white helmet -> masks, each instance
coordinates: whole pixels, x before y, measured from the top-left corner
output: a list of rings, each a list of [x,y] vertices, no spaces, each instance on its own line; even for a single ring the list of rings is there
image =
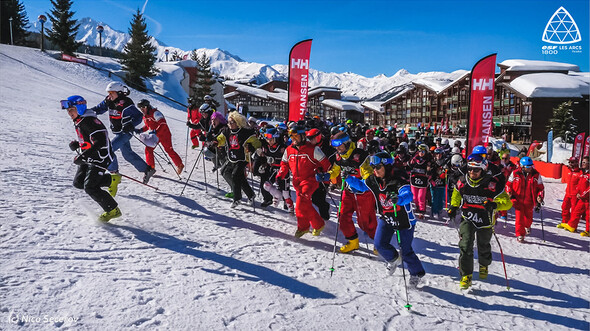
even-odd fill
[[[207,103],[205,103],[201,105],[199,109],[199,112],[207,112],[212,111],[212,110],[209,104]]]
[[[462,166],[464,160],[460,154],[456,154],[452,156],[451,161],[451,165],[454,166],[458,167]]]
[[[453,147],[453,149],[451,151],[452,154],[461,154],[461,149],[458,147]]]
[[[127,87],[123,84],[120,82],[114,81],[110,83],[109,83],[106,88],[106,92],[114,91],[117,92],[124,92],[124,91]]]
[[[205,95],[204,100],[207,101],[212,100],[212,97],[209,95]]]

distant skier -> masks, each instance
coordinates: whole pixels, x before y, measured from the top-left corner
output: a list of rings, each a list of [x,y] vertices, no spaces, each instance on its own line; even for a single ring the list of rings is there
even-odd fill
[[[486,279],[488,275],[488,267],[492,261],[492,252],[490,242],[493,232],[494,221],[492,217],[494,210],[507,210],[511,208],[512,204],[507,193],[499,188],[499,184],[487,172],[487,160],[481,155],[473,155],[468,156],[467,175],[459,179],[451,199],[451,207],[448,212],[450,218],[454,219],[460,207],[462,220],[459,226],[460,239],[459,244],[460,251],[459,262],[459,267],[461,275],[460,287],[466,289],[470,287],[472,282],[474,251],[473,247],[477,232],[477,243],[479,266],[479,279]]]
[[[216,111],[216,103],[211,96],[207,95],[203,98],[205,102],[197,109],[196,104],[191,104],[187,109],[187,116],[188,118],[186,124],[190,129],[190,137],[192,144],[192,150],[200,146],[199,141],[206,141],[206,136],[210,128],[211,115]]]
[[[67,110],[68,114],[73,121],[78,139],[70,142],[69,146],[72,151],[81,151],[75,158],[74,162],[78,167],[73,183],[73,186],[79,189],[84,189],[87,194],[95,201],[99,204],[104,211],[99,217],[99,221],[108,222],[111,218],[121,217],[121,212],[116,201],[114,199],[117,189],[118,181],[113,181],[110,174],[106,173],[106,168],[110,165],[113,160],[113,154],[108,135],[108,131],[101,121],[96,117],[95,113],[87,110],[86,100],[82,97],[77,95],[73,95],[61,101],[61,108]],[[109,187],[110,194],[100,188],[102,187]]]
[[[577,192],[577,185],[579,181],[582,176],[582,171],[578,168],[579,163],[577,157],[570,157],[568,161],[568,167],[570,172],[570,176],[567,183],[565,194],[562,205],[562,222],[556,226],[559,228],[563,228],[565,223],[566,225],[570,220],[572,211],[575,209],[577,200],[576,196]]]
[[[108,94],[105,99],[100,104],[90,109],[100,115],[108,111],[112,130],[114,137],[111,143],[113,151],[120,149],[123,157],[135,167],[140,172],[144,173],[143,181],[146,185],[150,178],[155,174],[156,170],[148,165],[131,147],[130,141],[134,133],[140,133],[144,125],[142,113],[136,108],[133,102],[128,96],[130,92],[128,87],[119,82],[110,82],[106,88]],[[118,162],[115,156],[113,161],[108,168],[111,173],[118,173]]]
[[[590,210],[589,206],[590,186],[589,161],[589,156],[582,157],[580,177],[575,188],[575,206],[572,211],[571,217],[568,223],[562,223],[563,228],[571,232],[576,232],[581,216],[585,216],[586,222],[585,230],[580,233],[581,236],[588,237],[590,228],[589,219]]]
[[[148,100],[142,98],[137,105],[144,115],[144,120],[145,124],[144,128],[144,132],[150,130],[154,132],[158,138],[159,142],[176,166],[176,171],[179,175],[183,171],[184,165],[179,155],[173,149],[171,138],[171,133],[163,114],[156,108],[153,108]],[[154,151],[155,147],[146,146],[145,151],[147,164],[152,168],[155,168]]]

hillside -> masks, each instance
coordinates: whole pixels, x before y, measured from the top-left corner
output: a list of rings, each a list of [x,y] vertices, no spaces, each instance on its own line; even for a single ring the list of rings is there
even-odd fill
[[[349,255],[335,254],[333,276],[330,272],[336,225],[336,207],[321,236],[294,239],[295,220],[281,209],[241,207],[229,210],[230,201],[222,196],[228,188],[221,177],[218,185],[210,163],[194,171],[182,197],[180,193],[199,152],[190,149],[182,182],[169,170],[160,169],[150,183],[160,189],[156,191],[124,179],[116,197],[124,215],[108,224],[98,224],[99,207],[86,194],[71,185],[76,166],[70,164],[75,154],[66,147],[75,136],[71,121],[58,101],[76,93],[85,97],[92,107],[105,97],[104,87],[112,80],[103,73],[79,64],[58,61],[34,49],[0,45],[0,121],[4,127],[0,139],[0,178],[2,190],[2,221],[0,225],[0,330],[44,330],[56,328],[67,330],[118,330],[130,328],[172,330],[395,330],[399,329],[418,330],[588,330],[590,326],[588,238],[554,228],[560,218],[560,202],[566,185],[546,179],[546,205],[543,210],[544,242],[538,213],[526,245],[515,242],[513,222],[495,226],[503,250],[509,281],[508,290],[497,243],[492,241],[493,259],[488,280],[482,281],[475,276],[472,291],[458,291],[458,236],[454,225],[430,219],[417,223],[414,247],[428,273],[417,289],[409,289],[410,312],[404,308],[406,298],[401,268],[392,276],[386,275],[384,263],[371,253],[372,241],[360,232],[362,250]],[[165,101],[133,90],[130,96],[136,102],[145,97],[164,113],[171,130],[175,149],[185,158],[186,113]],[[140,179],[140,175],[127,161],[119,160],[121,173]],[[133,138],[132,147],[142,155],[141,145]],[[162,89],[174,86],[163,78]],[[339,234],[338,246],[346,240]],[[336,191],[330,197],[340,199]]]

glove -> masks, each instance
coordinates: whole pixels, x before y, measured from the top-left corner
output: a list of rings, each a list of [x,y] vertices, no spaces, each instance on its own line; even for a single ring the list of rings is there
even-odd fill
[[[452,219],[454,219],[456,217],[457,211],[458,208],[456,207],[452,207],[447,210],[449,218]]]
[[[69,143],[69,147],[72,151],[76,151],[79,147],[79,142],[74,140]]]
[[[318,173],[315,175],[316,181],[321,182],[326,182],[330,180],[330,174],[328,173]]]
[[[392,202],[390,203],[397,204],[399,199],[398,198],[398,194],[397,194],[393,192],[389,192],[387,195],[387,196],[390,200]]]
[[[492,201],[487,201],[484,203],[484,207],[488,213],[490,213],[497,208],[497,203]]]
[[[77,165],[82,165],[86,163],[86,158],[81,155],[77,155],[74,159],[73,163]]]

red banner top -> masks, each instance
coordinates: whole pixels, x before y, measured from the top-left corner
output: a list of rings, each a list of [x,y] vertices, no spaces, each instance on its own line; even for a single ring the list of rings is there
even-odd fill
[[[300,42],[293,46],[289,55],[289,83],[288,98],[289,104],[288,121],[298,121],[304,119],[307,108],[309,81],[309,63],[312,39],[308,39]]]
[[[471,72],[470,89],[470,99],[467,128],[466,151],[468,156],[475,145],[482,145],[487,143],[492,134],[493,126],[494,93],[495,79],[496,53],[480,59],[473,68]]]

